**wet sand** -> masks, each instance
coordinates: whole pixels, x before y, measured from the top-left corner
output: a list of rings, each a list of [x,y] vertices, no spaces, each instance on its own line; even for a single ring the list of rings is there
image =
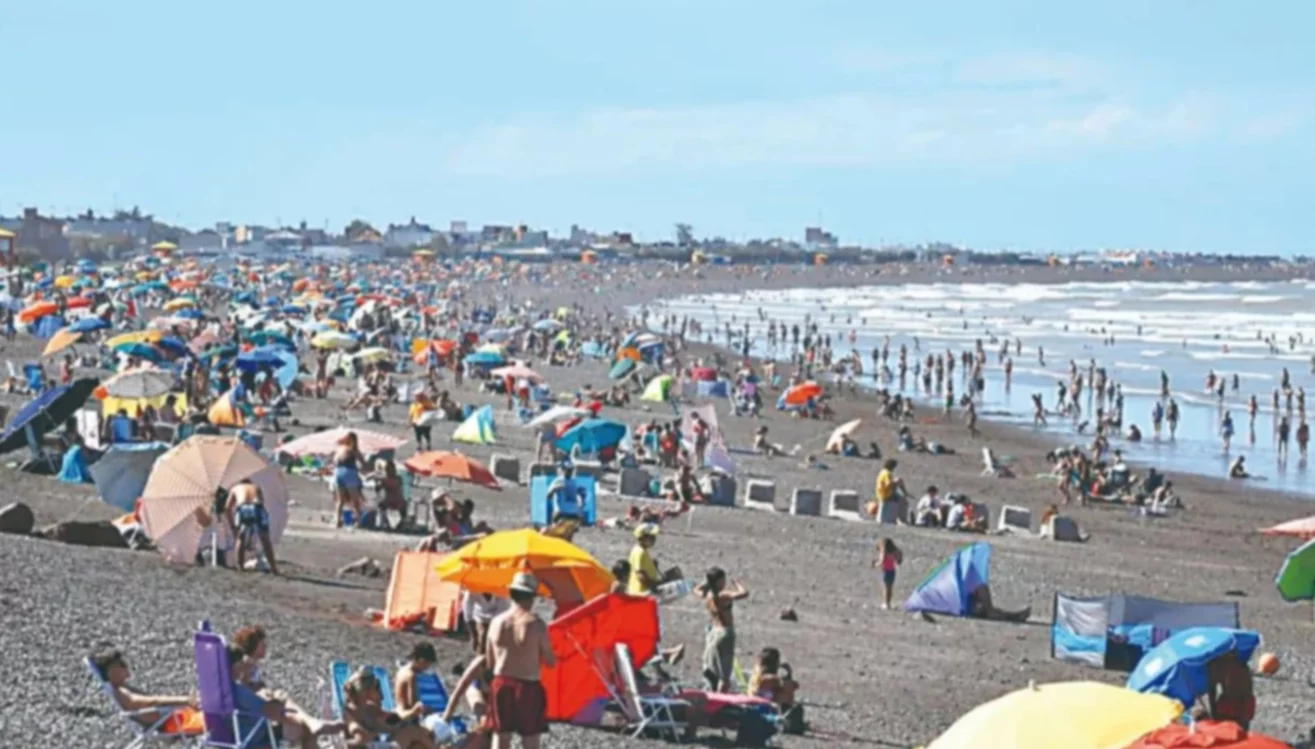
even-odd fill
[[[793,668],[819,737],[783,738],[784,747],[831,746],[851,739],[868,745],[907,747],[928,741],[974,705],[1034,681],[1117,680],[1123,675],[1059,663],[1048,656],[1052,595],[1127,592],[1181,600],[1218,600],[1239,591],[1244,626],[1257,628],[1286,665],[1277,678],[1257,679],[1258,729],[1292,740],[1309,730],[1311,607],[1282,603],[1271,581],[1291,541],[1262,539],[1253,529],[1308,514],[1304,504],[1255,486],[1186,476],[1172,477],[1190,509],[1174,517],[1148,522],[1123,509],[1067,509],[1092,536],[1084,545],[1013,537],[993,538],[992,590],[1000,605],[1033,605],[1033,620],[1025,626],[940,618],[934,623],[879,608],[879,576],[869,567],[877,538],[892,536],[906,553],[895,591],[900,601],[947,553],[979,537],[730,508],[703,508],[667,526],[654,552],[662,565],[679,564],[690,576],[716,564],[747,585],[752,596],[737,608],[738,657],[747,666],[764,646],[777,647]],[[263,623],[272,636],[267,678],[308,706],[319,703],[318,683],[333,658],[388,664],[402,656],[416,637],[379,631],[364,623],[363,610],[382,607],[384,580],[339,579],[333,570],[366,554],[388,563],[393,550],[414,544],[416,538],[329,529],[330,501],[322,484],[291,476],[288,485],[297,504],[288,536],[280,548],[286,577],[167,567],[155,554],[71,548],[34,540],[0,537],[0,636],[14,682],[0,714],[0,745],[34,744],[51,734],[70,746],[103,746],[128,739],[79,663],[89,649],[110,641],[125,650],[143,689],[185,692],[192,690],[189,632],[202,617],[228,633],[244,623]],[[551,307],[571,302],[614,311],[660,297],[748,288],[961,280],[937,274],[838,268],[742,272],[715,268],[671,278],[669,265],[599,271],[571,265],[536,283],[516,281],[496,290]],[[1036,513],[1058,498],[1053,483],[1026,478],[1045,470],[1046,435],[983,422],[979,439],[969,439],[962,422],[917,425],[915,432],[958,449],[957,456],[899,455],[899,473],[915,493],[932,483],[986,503],[996,515],[1003,503],[1028,506]],[[792,419],[771,411],[760,421],[733,418],[719,405],[720,424],[731,448],[747,448],[757,425],[767,423],[775,442],[819,452],[832,427],[850,418],[864,418],[858,442],[876,441],[891,455],[896,425],[877,418],[864,396],[842,396],[834,423]],[[873,461],[824,457],[828,471],[808,470],[799,459],[767,459],[736,453],[740,479],[770,476],[784,496],[797,486],[870,492],[877,468]],[[0,504],[21,499],[35,508],[40,524],[68,518],[109,518],[117,512],[94,499],[93,489],[5,471]],[[662,609],[665,637],[693,649],[679,674],[695,682],[706,613],[687,599]],[[453,391],[459,401],[495,404],[499,445],[460,448],[478,458],[510,451],[528,461],[533,435],[513,424],[501,404],[468,384]],[[525,525],[528,493],[512,486],[501,492],[457,486],[495,528]],[[595,362],[572,368],[539,367],[558,393],[606,382],[606,364]],[[606,565],[625,555],[631,539],[624,531],[587,529],[576,540]],[[555,726],[547,747],[640,746],[599,731]],[[344,383],[328,402],[298,402],[293,409],[303,427],[337,423],[337,407],[349,393]],[[983,445],[1018,458],[1019,480],[981,477]],[[673,413],[665,403],[603,412],[631,423]],[[1038,282],[1080,280],[1065,269],[1038,269],[1033,273],[993,276]],[[443,639],[436,642],[446,668],[468,657],[468,643]],[[392,405],[385,413],[382,430],[405,434],[405,407]],[[10,346],[0,357],[22,359],[37,351],[32,340]],[[445,448],[453,425],[438,425],[434,447]],[[599,514],[620,515],[625,505],[604,499]],[[797,623],[779,620],[787,606],[799,613]]]

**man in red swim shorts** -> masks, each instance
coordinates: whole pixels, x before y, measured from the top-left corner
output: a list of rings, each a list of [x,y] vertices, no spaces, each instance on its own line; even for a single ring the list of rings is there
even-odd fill
[[[520,735],[523,749],[539,749],[541,735],[547,731],[546,695],[540,679],[541,666],[554,667],[555,661],[545,622],[533,612],[539,582],[533,575],[518,572],[509,587],[513,607],[491,620],[487,634],[486,656],[493,669],[494,678],[492,682],[488,716],[493,734],[493,749],[510,749],[513,735]]]

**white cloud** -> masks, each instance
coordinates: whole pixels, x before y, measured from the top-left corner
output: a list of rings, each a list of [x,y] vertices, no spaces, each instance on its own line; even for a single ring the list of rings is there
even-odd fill
[[[1068,89],[1093,87],[1107,81],[1110,75],[1103,67],[1091,61],[1079,57],[1038,53],[1010,53],[971,58],[959,64],[955,73],[955,80],[960,83],[990,86],[1005,86],[1060,87]]]

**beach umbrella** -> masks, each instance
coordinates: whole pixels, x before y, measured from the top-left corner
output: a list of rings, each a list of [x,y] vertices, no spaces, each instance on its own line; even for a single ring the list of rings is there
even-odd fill
[[[783,395],[784,402],[788,405],[793,406],[800,406],[805,404],[811,399],[818,397],[822,392],[822,387],[817,383],[813,381],[807,381],[789,388]]]
[[[207,528],[223,522],[209,515],[218,489],[230,490],[246,478],[260,488],[270,523],[269,535],[272,542],[277,544],[286,526],[288,493],[281,466],[268,462],[238,437],[194,436],[158,457],[141,495],[141,516],[146,533],[169,562],[188,564],[193,562]]]
[[[1211,683],[1207,669],[1210,662],[1228,653],[1233,653],[1245,664],[1260,644],[1260,636],[1256,632],[1218,627],[1193,627],[1176,633],[1146,653],[1129,676],[1127,687],[1134,692],[1160,694],[1178,701],[1188,708],[1196,702],[1197,698],[1208,691]]]
[[[832,433],[828,439],[825,448],[827,452],[838,451],[846,438],[851,438],[862,423],[862,419],[854,419],[836,428]]]
[[[536,416],[523,426],[530,428],[534,428],[555,422],[570,419],[582,418],[589,415],[590,411],[585,409],[562,405],[556,405]]]
[[[1304,539],[1315,538],[1315,516],[1308,517],[1294,520],[1279,524],[1259,531],[1262,535],[1289,537]]]
[[[279,355],[279,351],[268,348],[258,348],[238,354],[234,365],[240,370],[246,372],[255,372],[280,368],[284,365],[284,361]]]
[[[470,364],[477,365],[490,366],[499,365],[505,363],[506,359],[505,355],[500,351],[485,351],[477,351],[465,357],[464,361]]]
[[[524,379],[537,383],[545,380],[542,376],[531,368],[517,364],[502,367],[491,370],[489,374],[494,377],[511,378],[514,380]]]
[[[68,326],[67,330],[79,333],[84,333],[97,331],[106,329],[110,327],[109,323],[98,317],[85,317],[75,321]]]
[[[65,327],[66,323],[65,318],[59,315],[48,315],[39,319],[33,324],[31,332],[34,336],[43,340],[48,340]]]
[[[569,429],[556,440],[555,447],[567,453],[578,447],[581,452],[588,454],[595,454],[601,450],[616,446],[624,437],[628,428],[624,423],[598,418],[591,418],[583,421]]]
[[[359,343],[356,338],[345,333],[330,330],[319,333],[311,340],[310,345],[316,348],[335,350],[348,349],[355,348]]]
[[[351,357],[362,363],[377,363],[389,359],[391,355],[387,349],[378,347],[364,348]]]
[[[199,320],[204,318],[204,313],[198,309],[190,307],[179,310],[175,314],[176,317],[184,320]]]
[[[125,344],[136,343],[156,343],[164,337],[163,332],[158,330],[146,330],[126,333],[114,337],[105,342],[106,346],[113,349]]]
[[[287,390],[297,378],[300,373],[299,361],[295,353],[275,348],[274,354],[282,361],[282,365],[274,370],[274,376],[280,387]]]
[[[237,355],[239,351],[238,346],[231,344],[226,344],[203,351],[199,356],[202,361],[208,363],[220,361],[230,358]]]
[[[438,478],[444,478],[494,489],[501,489],[499,481],[485,465],[459,453],[446,451],[426,451],[415,455],[404,461],[405,468],[420,475]]]
[[[174,388],[175,378],[173,374],[164,370],[152,369],[133,369],[119,374],[106,381],[103,385],[104,390],[109,397],[126,399],[155,398],[169,393]]]
[[[1285,601],[1292,602],[1315,599],[1315,539],[1306,543],[1287,556],[1276,577],[1275,582],[1276,587]]]
[[[1289,744],[1269,736],[1250,732],[1234,722],[1195,721],[1188,725],[1174,723],[1151,732],[1129,745],[1126,749],[1292,749]]]
[[[163,309],[168,312],[177,312],[184,309],[191,308],[196,306],[196,301],[186,297],[182,297],[171,300],[163,305]]]
[[[475,444],[493,444],[496,440],[496,429],[492,407],[487,404],[477,409],[466,418],[454,431],[451,438],[454,441]]]
[[[48,301],[39,301],[19,311],[17,317],[18,323],[31,323],[45,316],[56,314],[59,309],[58,305],[54,302]]]
[[[609,378],[613,380],[619,380],[623,379],[636,369],[637,365],[636,360],[624,358],[617,361],[611,368],[608,374]]]
[[[168,450],[168,445],[162,442],[144,443],[115,443],[89,468],[99,496],[105,502],[126,512],[133,512],[137,498],[141,497],[156,459]]]
[[[1066,682],[1027,687],[974,708],[928,745],[926,749],[1095,749],[1122,749],[1153,730],[1166,726],[1181,714],[1181,704],[1160,695],[1138,693],[1123,688],[1094,682]]]
[[[156,363],[160,363],[163,358],[159,350],[150,345],[142,343],[127,343],[114,347],[115,352],[123,355],[142,359]]]
[[[95,378],[81,378],[72,383],[45,391],[23,406],[13,417],[0,439],[0,454],[5,454],[27,446],[29,429],[37,444],[44,435],[61,427],[79,409],[84,405],[99,384]]]
[[[533,327],[536,331],[545,332],[553,332],[563,327],[563,325],[560,321],[552,319],[542,319],[535,323]]]
[[[71,330],[71,326],[59,331],[52,336],[50,338],[42,352],[42,357],[52,355],[80,341],[83,333]]]
[[[331,455],[337,448],[338,442],[350,432],[355,433],[360,451],[364,456],[387,451],[395,451],[407,442],[406,440],[382,433],[339,426],[331,429],[304,436],[280,445],[277,451],[296,457],[307,455]]]
[[[540,594],[556,599],[565,598],[588,600],[608,592],[614,580],[610,572],[585,550],[567,541],[528,528],[496,532],[465,545],[459,550],[444,557],[436,567],[439,579],[458,584],[467,591],[507,597],[513,576],[520,572],[530,572],[540,580]]]
[[[265,347],[276,347],[292,351],[296,351],[296,345],[291,339],[284,335],[273,331],[260,330],[250,333],[247,337],[254,345]]]

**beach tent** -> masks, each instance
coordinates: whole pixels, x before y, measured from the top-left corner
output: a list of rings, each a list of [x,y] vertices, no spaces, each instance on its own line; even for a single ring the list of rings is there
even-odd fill
[[[459,442],[478,444],[491,444],[495,442],[496,436],[492,406],[484,405],[475,411],[459,425],[453,433],[452,440]]]
[[[460,585],[442,580],[438,575],[437,566],[447,554],[431,552],[399,551],[395,557],[387,593],[382,624],[387,629],[404,630],[421,622],[428,630],[444,632],[452,631],[456,627],[462,594]]]
[[[610,593],[596,598],[548,624],[548,633],[556,660],[555,666],[543,669],[542,681],[547,697],[547,719],[551,721],[571,721],[594,702],[611,700],[609,685],[619,683],[614,674],[616,645],[627,645],[636,671],[656,654],[660,633],[656,597],[634,597]]]
[[[989,582],[989,567],[992,548],[989,543],[980,542],[961,549],[946,560],[921,582],[904,604],[904,611],[936,613],[959,617],[966,616],[968,612],[969,595],[978,587]]]
[[[1236,602],[1183,603],[1138,596],[1118,595],[1084,598],[1072,597],[1056,592],[1051,632],[1051,654],[1054,659],[1113,670],[1130,671],[1147,651],[1182,630],[1197,627],[1221,627],[1235,629],[1240,628],[1240,609]]]
[[[666,374],[656,376],[648,383],[640,399],[644,401],[655,402],[664,402],[668,400],[673,379],[672,375]]]

